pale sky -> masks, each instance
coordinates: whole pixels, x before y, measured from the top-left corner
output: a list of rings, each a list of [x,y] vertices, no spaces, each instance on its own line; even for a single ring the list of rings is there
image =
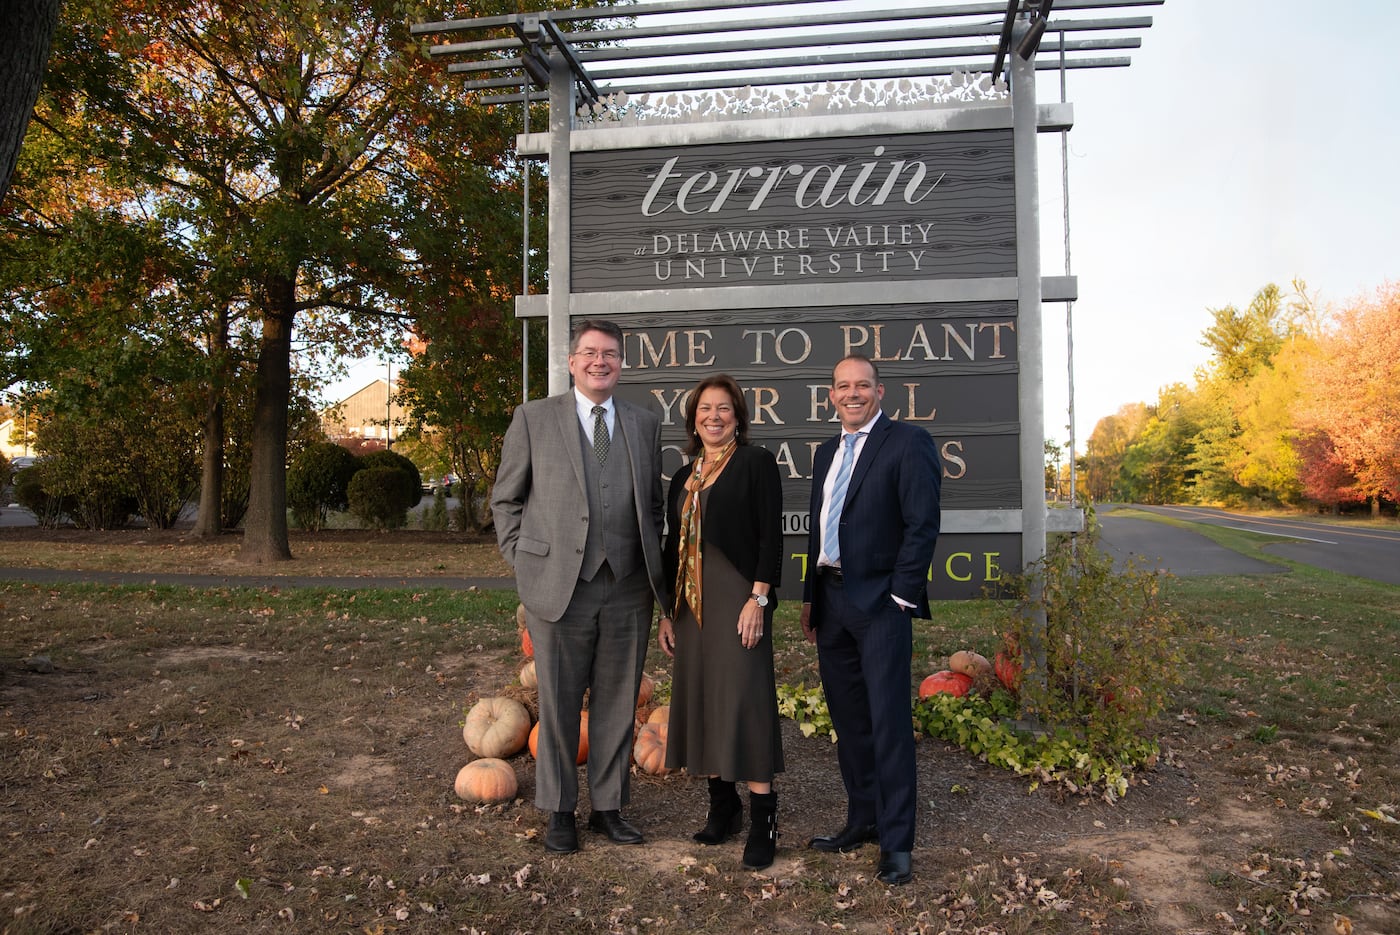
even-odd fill
[[[1257,289],[1273,281],[1286,291],[1292,278],[1303,278],[1324,303],[1343,303],[1400,276],[1400,71],[1394,64],[1394,43],[1400,36],[1400,4],[1389,0],[1269,0],[1171,0],[1145,11],[1155,18],[1129,68],[1069,72],[1067,98],[1075,107],[1076,126],[1069,134],[1071,255],[1081,298],[1073,307],[1077,446],[1081,451],[1096,422],[1129,402],[1155,402],[1160,387],[1187,382],[1210,355],[1200,342],[1214,307],[1247,305]],[[1059,136],[1040,136],[1044,274],[1064,272]],[[1046,433],[1056,441],[1067,441],[1064,307],[1046,306]],[[1058,78],[1043,76],[1037,91],[1040,101],[1059,100]]]
[[[1072,271],[1079,279],[1079,300],[1074,306],[1076,445],[1080,451],[1097,421],[1131,402],[1154,403],[1161,386],[1190,382],[1209,354],[1200,343],[1213,307],[1246,305],[1258,289],[1272,281],[1287,290],[1292,279],[1302,278],[1323,303],[1343,303],[1400,276],[1400,109],[1400,74],[1391,51],[1400,39],[1400,2],[1391,0],[1167,0],[1166,5],[1125,12],[1153,16],[1129,68],[1071,71],[1066,96],[1075,108],[1076,127],[1068,134]],[[1064,305],[1045,306],[1045,430],[1048,438],[1066,443],[1068,394]],[[1064,273],[1060,136],[1040,136],[1043,274]],[[326,399],[337,399],[386,374],[383,359],[358,365],[348,379],[326,389]],[[1059,101],[1059,75],[1042,74],[1037,92],[1040,102]]]

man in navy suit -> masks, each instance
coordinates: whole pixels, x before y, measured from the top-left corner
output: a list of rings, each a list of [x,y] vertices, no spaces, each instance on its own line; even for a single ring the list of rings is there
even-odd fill
[[[912,617],[928,618],[927,580],[940,524],[941,463],[933,440],[924,429],[888,419],[879,408],[884,392],[875,364],[864,355],[850,355],[835,365],[829,398],[842,424],[841,435],[822,444],[815,453],[811,498],[808,564],[801,617],[804,635],[818,646],[819,667],[837,741],[838,760],[849,801],[845,827],[835,834],[815,837],[809,845],[822,851],[845,852],[878,840],[881,852],[876,878],[887,884],[905,884],[912,878],[911,855],[915,836],[916,770],[912,718]]]

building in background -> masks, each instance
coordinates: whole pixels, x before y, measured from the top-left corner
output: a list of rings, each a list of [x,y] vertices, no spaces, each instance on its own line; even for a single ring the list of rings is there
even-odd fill
[[[11,418],[0,421],[0,454],[4,455],[7,460],[34,455],[25,438],[25,428],[21,420],[17,418]]]
[[[328,438],[341,444],[358,443],[355,447],[365,451],[391,447],[406,423],[406,413],[396,401],[391,400],[388,381],[378,378],[341,401],[321,411],[321,421],[323,430]]]

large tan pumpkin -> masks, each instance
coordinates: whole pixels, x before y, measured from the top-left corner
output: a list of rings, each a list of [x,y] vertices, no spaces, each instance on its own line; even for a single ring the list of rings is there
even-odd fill
[[[518,781],[513,767],[503,760],[496,758],[483,758],[471,762],[459,770],[454,785],[456,796],[468,801],[487,803],[495,803],[509,801],[514,798],[518,789]]]
[[[522,685],[525,689],[536,690],[538,687],[538,681],[535,660],[531,659],[521,669],[519,678]]]
[[[984,656],[971,650],[960,650],[950,655],[948,669],[954,672],[960,673],[976,679],[983,676],[989,676],[993,674],[993,664]]]
[[[468,713],[463,729],[463,737],[468,747],[480,757],[494,758],[509,757],[523,749],[527,741],[531,725],[531,718],[525,706],[514,699],[496,696],[481,699]]]
[[[670,771],[665,766],[668,726],[664,723],[648,723],[639,728],[634,746],[634,759],[641,770],[652,775],[667,775]]]

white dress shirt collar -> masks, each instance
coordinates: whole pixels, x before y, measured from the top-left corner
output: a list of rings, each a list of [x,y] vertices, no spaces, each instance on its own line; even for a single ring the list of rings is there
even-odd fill
[[[576,386],[573,390],[578,418],[588,437],[592,437],[592,430],[594,418],[592,412],[594,405],[602,405],[604,409],[604,420],[610,436],[613,434],[615,425],[615,402],[611,396],[601,404],[596,404],[580,392]]]

